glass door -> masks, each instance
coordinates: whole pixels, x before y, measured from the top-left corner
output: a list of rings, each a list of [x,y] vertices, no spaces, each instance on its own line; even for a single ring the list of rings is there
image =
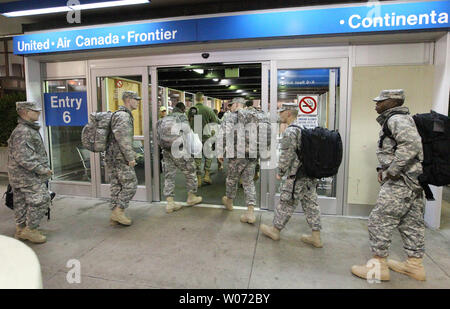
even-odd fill
[[[151,101],[156,103],[151,106],[152,114],[152,127],[154,139],[156,145],[156,124],[157,120],[171,113],[177,103],[182,102],[186,107],[186,111],[197,103],[195,99],[197,93],[203,93],[202,104],[215,112],[219,125],[229,103],[236,97],[243,97],[249,104],[267,111],[268,91],[267,85],[263,86],[267,82],[268,66],[263,63],[209,63],[204,64],[164,67],[150,67],[150,77],[152,86],[151,93]],[[227,159],[222,170],[216,157],[210,158],[204,157],[200,160],[196,160],[199,165],[198,171],[203,179],[206,170],[209,170],[211,184],[202,184],[197,193],[202,196],[204,204],[221,205],[221,200],[225,193],[225,188],[227,172]],[[153,189],[154,201],[163,200],[164,175],[162,171],[160,150],[155,150],[153,160],[154,184]],[[255,182],[257,196],[257,207],[266,208],[267,186],[267,175],[258,164]],[[176,178],[175,200],[181,202],[186,200],[187,193],[183,174],[178,171]],[[234,202],[235,206],[245,206],[243,188],[239,185],[236,198]],[[160,149],[157,144],[154,149]]]
[[[298,105],[298,120],[305,128],[313,128],[317,126],[339,131],[345,146],[345,134],[346,124],[345,109],[346,87],[346,59],[339,60],[327,59],[326,60],[290,61],[277,61],[276,74],[272,75],[272,86],[274,93],[271,100],[279,109],[283,103],[294,103]],[[320,179],[317,190],[319,197],[319,203],[322,214],[342,214],[344,181],[344,170],[345,160],[343,160],[338,174],[332,177]],[[278,203],[280,192],[280,181],[276,180],[275,174],[272,174],[270,187],[274,197],[273,208]],[[280,124],[278,141],[286,128],[287,124]],[[302,211],[300,204],[296,211]]]
[[[134,135],[133,146],[137,156],[135,169],[138,182],[138,188],[134,200],[148,201],[152,201],[151,174],[151,151],[149,127],[148,92],[148,77],[145,68],[126,68],[122,69],[94,69],[91,71],[92,93],[91,106],[92,112],[116,111],[123,104],[122,97],[122,93],[128,90],[137,92],[143,99],[136,110],[132,112],[134,119]],[[92,160],[95,167],[93,178],[97,197],[110,197],[110,184],[109,172],[104,160],[104,153],[99,153],[92,155]]]

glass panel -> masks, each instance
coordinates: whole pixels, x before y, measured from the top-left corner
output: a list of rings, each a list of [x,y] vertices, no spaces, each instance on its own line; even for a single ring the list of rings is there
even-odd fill
[[[202,92],[206,98],[204,105],[216,110],[218,115],[221,110],[224,112],[229,102],[236,97],[243,97],[247,100],[252,101],[256,107],[260,107],[261,91],[261,64],[213,64],[165,68],[157,69],[159,85],[158,103],[158,112],[161,106],[173,106],[179,101],[185,103],[187,111],[194,104],[195,93]],[[223,170],[218,170],[217,158],[212,158],[210,173],[212,185],[204,185],[198,189],[198,194],[203,197],[203,203],[222,205],[221,197],[225,195],[225,187],[227,172],[227,159]],[[187,196],[185,185],[185,176],[178,170],[176,176],[175,201],[185,201]],[[243,187],[239,185],[234,205],[245,206]],[[257,204],[259,207],[260,195],[259,164],[258,166],[258,175],[255,184],[257,196]],[[160,163],[160,196],[163,201],[164,177]],[[205,160],[202,159],[202,174],[204,170]],[[176,93],[180,94],[177,98]]]
[[[137,92],[142,97],[142,76],[113,76],[111,77],[97,77],[97,111],[114,111],[118,110],[119,106],[123,105],[122,97],[122,93],[129,90]],[[134,119],[134,138],[133,147],[137,154],[137,156],[135,169],[138,181],[138,185],[145,185],[145,161],[143,139],[143,105],[139,104],[137,109],[132,112]],[[104,152],[101,155],[101,180],[104,185],[110,182],[109,175],[107,168],[104,162]]]
[[[300,106],[300,102],[302,102],[299,112],[298,119],[305,127],[313,128],[317,126],[323,127],[332,130],[338,128],[338,114],[339,106],[335,103],[339,101],[339,69],[327,69],[286,69],[278,70],[278,108],[284,103],[295,103]],[[319,181],[318,190],[318,195],[329,197],[336,197],[336,176],[332,177],[324,178]],[[279,130],[280,134],[279,139],[287,126],[286,124],[280,124]],[[279,193],[279,187],[280,181],[276,180],[276,186]]]
[[[82,147],[81,140],[81,132],[83,127],[79,126],[52,126],[47,128],[49,144],[49,151],[51,166],[54,172],[53,180],[78,181],[90,181],[91,174],[90,163],[90,155],[88,151]],[[86,91],[86,79],[67,79],[65,80],[49,80],[44,82],[44,93],[68,92],[81,91]]]

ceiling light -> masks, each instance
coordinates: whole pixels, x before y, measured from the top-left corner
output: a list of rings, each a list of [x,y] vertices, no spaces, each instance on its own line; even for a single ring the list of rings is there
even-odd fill
[[[66,89],[66,87],[64,86],[58,86],[55,88],[60,89]]]
[[[219,82],[219,79],[217,78],[213,78],[214,83],[215,82]]]
[[[197,73],[202,74],[204,73],[204,70],[202,69],[193,69],[193,71]]]
[[[129,5],[144,4],[149,3],[149,0],[82,0],[83,4],[67,7],[67,0],[47,1],[43,0],[41,1],[22,1],[10,2],[0,5],[0,14],[1,14],[7,17],[14,17],[45,14],[64,12],[68,12],[74,10],[81,10],[105,8]]]
[[[241,89],[236,90],[237,93],[240,93],[244,91]]]

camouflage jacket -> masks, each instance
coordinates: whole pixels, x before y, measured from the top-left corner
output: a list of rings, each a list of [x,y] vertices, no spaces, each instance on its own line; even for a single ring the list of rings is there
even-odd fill
[[[44,145],[42,138],[39,132],[40,127],[38,124],[27,121],[19,117],[17,126],[13,131],[8,141],[8,148],[9,152],[8,159],[8,169],[9,181],[12,187],[15,188],[28,187],[45,182],[49,179],[48,172],[50,170],[48,157]]]
[[[421,138],[418,132],[413,118],[409,115],[409,111],[407,107],[400,106],[384,111],[377,119],[378,123],[382,126],[388,118],[387,126],[392,134],[392,138],[385,137],[380,148],[378,148],[376,153],[380,164],[378,170],[382,169],[384,173],[383,178],[388,174],[394,177],[402,177],[408,187],[414,190],[420,190],[421,188],[418,181],[418,177],[422,172],[423,151]],[[391,115],[400,112],[408,112],[408,114],[401,114]],[[379,134],[380,138],[384,135],[383,130]]]
[[[211,138],[212,132],[205,130],[205,126],[210,123],[215,123],[219,124],[219,120],[214,112],[210,107],[206,106],[202,103],[198,103],[191,107],[190,107],[187,113],[188,116],[189,114],[189,110],[193,108],[194,106],[197,110],[197,115],[201,115],[202,117],[202,123],[203,135],[202,139],[203,143],[206,139]],[[195,131],[194,124],[194,117],[193,117],[189,119],[189,123],[193,131],[194,129]]]
[[[278,163],[278,175],[282,177],[285,176],[289,177],[296,175],[298,169],[301,168],[301,162],[297,155],[297,150],[300,151],[301,149],[300,139],[301,137],[301,129],[294,127],[288,127],[284,132],[281,139],[280,144],[280,155]],[[292,125],[299,125],[296,120]]]
[[[221,123],[220,129],[220,133],[217,138],[221,140],[224,144],[216,143],[217,151],[219,152],[219,156],[223,153],[224,158],[237,158],[237,134],[236,127],[238,120],[238,113],[229,111],[229,112],[225,113]],[[233,141],[233,145],[229,144],[227,146],[227,142]]]
[[[134,126],[134,119],[130,110],[129,110],[124,106],[120,106],[118,111],[114,113],[111,119],[111,132],[110,141],[107,148],[105,158],[107,163],[122,162],[126,164],[136,159],[136,154],[133,148]]]

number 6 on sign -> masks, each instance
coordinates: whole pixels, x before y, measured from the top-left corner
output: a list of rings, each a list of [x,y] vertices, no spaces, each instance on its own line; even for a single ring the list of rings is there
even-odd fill
[[[70,123],[71,121],[70,113],[69,111],[65,111],[63,114],[63,121],[66,123]]]

